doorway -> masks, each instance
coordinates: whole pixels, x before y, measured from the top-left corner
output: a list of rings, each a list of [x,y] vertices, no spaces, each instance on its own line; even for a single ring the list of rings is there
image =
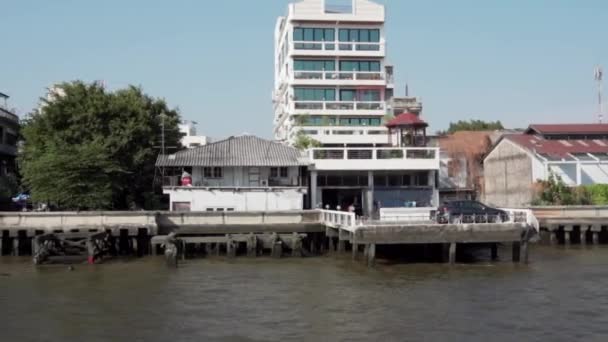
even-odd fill
[[[347,211],[349,206],[352,204],[355,208],[355,212],[358,216],[362,216],[363,212],[362,199],[362,189],[328,189],[322,189],[322,198],[323,208],[329,205],[330,210],[336,210],[337,206],[340,206],[342,211]]]

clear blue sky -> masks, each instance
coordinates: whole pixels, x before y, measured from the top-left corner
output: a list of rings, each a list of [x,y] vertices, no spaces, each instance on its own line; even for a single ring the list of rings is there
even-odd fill
[[[89,81],[101,79],[112,89],[130,84],[141,85],[148,94],[165,98],[170,105],[179,107],[184,118],[199,121],[199,132],[216,138],[246,132],[271,138],[273,114],[271,100],[273,81],[273,33],[276,17],[285,13],[288,0],[162,0],[18,0],[0,0],[0,30],[3,36],[0,45],[0,90],[12,95],[11,102],[22,114],[31,110],[47,86],[56,82],[79,79]],[[466,119],[502,120],[509,127],[521,127],[533,122],[590,122],[597,113],[593,69],[599,62],[608,70],[608,0],[510,0],[506,1],[470,0],[383,0],[387,7],[388,54],[390,62],[396,66],[398,93],[403,93],[405,81],[409,81],[411,93],[422,97],[425,107],[423,117],[430,122],[432,131],[445,128],[451,120]]]

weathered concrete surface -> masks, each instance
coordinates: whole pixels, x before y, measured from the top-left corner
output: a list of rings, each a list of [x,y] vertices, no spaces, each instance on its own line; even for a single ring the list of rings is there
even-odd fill
[[[505,139],[484,159],[484,201],[495,206],[504,207],[520,207],[530,203],[533,195],[533,171],[531,158],[526,152],[519,148],[509,141]]]
[[[504,223],[502,224],[439,224],[415,225],[386,225],[364,226],[356,230],[354,237],[358,243],[365,244],[419,244],[442,243],[482,243],[505,242],[520,241],[526,237],[529,229],[524,223]]]

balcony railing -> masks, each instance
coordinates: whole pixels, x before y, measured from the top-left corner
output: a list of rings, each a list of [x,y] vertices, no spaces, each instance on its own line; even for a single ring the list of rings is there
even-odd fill
[[[350,102],[342,101],[338,102],[318,101],[296,101],[294,105],[296,110],[380,110],[385,110],[385,102]]]
[[[295,50],[308,50],[329,51],[333,51],[337,50],[342,51],[382,51],[383,49],[384,43],[380,42],[350,42],[328,41],[329,42],[321,41],[295,41],[292,43]]]
[[[4,118],[15,122],[18,123],[19,121],[19,117],[16,115],[12,113],[7,109],[0,105],[0,118]]]
[[[437,148],[315,148],[310,150],[309,154],[312,160],[398,160],[402,159],[413,160],[428,160],[437,159],[439,154]]]
[[[344,71],[294,71],[294,78],[297,80],[368,80],[381,81],[385,79],[385,74],[381,72],[357,71],[346,72]]]

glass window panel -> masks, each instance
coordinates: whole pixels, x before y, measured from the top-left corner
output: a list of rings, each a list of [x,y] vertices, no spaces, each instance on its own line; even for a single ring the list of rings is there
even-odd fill
[[[325,29],[324,40],[327,41],[334,41],[335,39],[335,30],[333,29]]]
[[[370,62],[370,71],[379,72],[381,69],[380,62]]]
[[[360,62],[359,63],[359,71],[370,71],[370,62],[364,61]]]
[[[324,89],[314,89],[315,95],[314,94],[315,101],[320,101],[324,100],[325,94],[325,93]]]
[[[315,94],[314,89],[313,89],[307,88],[309,89],[305,89],[304,93],[304,97],[306,101],[314,101],[315,97]]]
[[[341,61],[340,64],[340,71],[353,71],[354,68],[356,63],[351,61]]]
[[[302,88],[295,88],[294,93],[296,100],[303,100],[304,98],[304,89]]]
[[[305,62],[301,60],[294,60],[294,70],[305,70]]]
[[[294,31],[294,38],[293,36],[294,41],[302,41],[304,37],[303,29],[301,28],[295,28]]]
[[[350,120],[346,118],[341,118],[339,121],[341,126],[346,126],[350,125]]]
[[[357,29],[351,29],[349,33],[349,40],[352,41],[359,41],[359,30]]]
[[[369,42],[370,40],[370,30],[366,29],[363,29],[359,30],[359,41],[364,42]]]
[[[347,29],[340,29],[339,32],[339,41],[346,42],[350,41],[349,40],[349,30]]]
[[[304,41],[313,41],[314,39],[314,29],[310,28],[305,28],[304,31]]]
[[[341,90],[340,93],[340,100],[343,101],[354,101],[355,99],[355,94],[356,94],[355,90]]]
[[[327,101],[335,101],[335,89],[326,89],[325,92],[325,97]]]
[[[320,28],[316,28],[315,30],[314,28],[314,40],[317,41],[323,41],[324,35],[324,29]]]
[[[325,70],[329,70],[334,71],[335,69],[335,61],[325,61]]]
[[[374,126],[378,126],[381,125],[381,119],[380,119],[372,118],[374,119],[370,119],[370,125]]]
[[[373,30],[369,30],[369,41],[372,42],[380,42],[380,30],[378,29],[371,29]]]

